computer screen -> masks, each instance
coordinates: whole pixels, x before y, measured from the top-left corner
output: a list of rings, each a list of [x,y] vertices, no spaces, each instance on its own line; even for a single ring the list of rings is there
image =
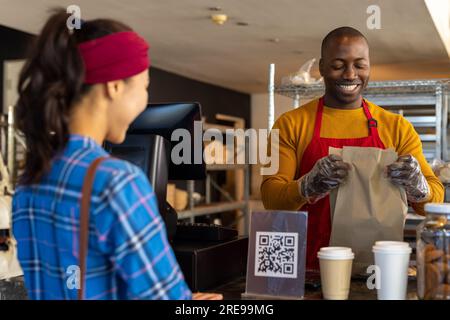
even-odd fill
[[[149,104],[145,111],[138,116],[130,126],[127,134],[135,135],[146,134],[155,134],[163,137],[170,142],[169,156],[171,155],[172,147],[180,142],[178,141],[171,141],[173,131],[177,129],[184,129],[188,131],[191,138],[190,145],[190,152],[191,156],[190,163],[186,163],[176,164],[172,161],[169,162],[169,180],[202,180],[206,178],[206,167],[203,158],[203,150],[202,136],[203,132],[194,132],[194,121],[201,121],[201,107],[199,103],[157,103],[155,104]],[[195,146],[194,139],[200,139],[200,146],[201,150],[195,150]],[[197,163],[194,155],[196,151],[200,156],[197,153]]]
[[[145,111],[140,114],[130,126],[124,142],[120,144],[105,143],[105,148],[113,156],[130,162],[141,168],[147,176],[156,194],[159,210],[165,222],[169,238],[175,235],[177,218],[176,213],[166,202],[167,186],[168,180],[186,180],[190,179],[197,180],[206,178],[206,167],[202,157],[200,164],[194,164],[194,146],[191,142],[191,163],[174,164],[171,158],[171,149],[177,142],[172,142],[171,137],[173,130],[181,128],[187,130],[194,140],[194,121],[201,121],[201,109],[199,103],[172,103],[170,104],[149,104]],[[201,150],[203,156],[203,143],[201,143]]]

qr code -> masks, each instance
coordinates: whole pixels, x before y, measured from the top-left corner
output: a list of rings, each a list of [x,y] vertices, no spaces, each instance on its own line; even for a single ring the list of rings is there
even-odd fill
[[[255,266],[255,276],[260,276],[284,278],[297,278],[298,242],[298,233],[278,232],[256,232],[256,243]]]

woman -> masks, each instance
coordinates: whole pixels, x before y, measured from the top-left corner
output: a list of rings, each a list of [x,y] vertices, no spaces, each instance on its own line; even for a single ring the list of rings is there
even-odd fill
[[[16,113],[18,129],[24,133],[27,145],[26,164],[13,200],[14,232],[18,242],[18,257],[24,272],[26,286],[31,299],[76,299],[79,286],[79,229],[81,189],[87,168],[97,159],[108,155],[101,145],[105,140],[115,143],[123,142],[128,126],[146,106],[148,98],[149,72],[148,44],[127,26],[117,21],[101,19],[84,22],[79,30],[69,31],[65,23],[69,16],[64,10],[56,10],[47,21],[21,74],[19,85],[19,99]],[[96,172],[91,197],[85,299],[188,299],[192,297],[168,242],[163,222],[157,208],[156,199],[148,180],[141,170],[128,162],[109,158],[101,163]]]

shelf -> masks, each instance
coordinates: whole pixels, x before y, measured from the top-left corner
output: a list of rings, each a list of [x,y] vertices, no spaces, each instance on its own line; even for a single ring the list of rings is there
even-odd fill
[[[427,160],[438,158],[448,161],[450,152],[448,141],[449,137],[447,128],[448,120],[448,108],[450,101],[450,78],[445,79],[425,80],[372,81],[368,83],[367,87],[362,93],[364,98],[392,112],[402,114],[416,129],[423,145],[423,152]],[[269,68],[269,93],[268,128],[272,127],[274,122],[275,106],[274,93],[292,98],[294,107],[300,107],[300,99],[303,103],[308,100],[315,99],[323,95],[326,89],[323,82],[310,85],[288,85],[274,86],[274,63]]]
[[[242,165],[236,164],[212,164],[210,165],[206,165],[207,172],[208,171],[218,171],[237,170],[242,170],[247,168],[248,166],[249,165],[241,164]]]
[[[402,95],[398,94],[394,94],[386,95],[388,94],[379,95],[371,93],[372,94],[363,92],[364,97],[370,101],[378,105],[390,106],[391,107],[402,106],[406,106],[410,107],[413,106],[434,105],[436,102],[436,97],[435,93],[426,95],[422,94],[414,93],[406,93],[411,96],[405,96],[404,93]]]
[[[193,210],[185,210],[178,213],[178,219],[184,219],[193,217],[223,212],[230,211],[238,209],[244,209],[247,207],[247,203],[244,201],[233,201],[235,202],[230,202],[212,203],[214,204],[196,206]]]
[[[218,130],[223,133],[226,133],[226,130],[234,130],[234,127],[224,125],[208,123],[204,122],[203,125],[203,130],[205,131],[209,129],[214,129]]]
[[[413,117],[405,116],[405,119],[409,121],[415,127],[435,127],[436,125],[437,117],[435,116],[429,116]]]
[[[368,96],[373,95],[384,95],[388,98],[406,94],[421,95],[425,97],[423,102],[430,102],[430,95],[423,95],[427,93],[435,94],[436,88],[449,89],[450,87],[450,79],[440,79],[438,80],[416,80],[394,81],[373,81],[368,83],[368,85],[363,94]],[[310,98],[319,96],[323,94],[325,88],[323,83],[307,85],[290,85],[276,86],[274,90],[275,93],[287,96],[296,99],[297,95],[303,98]],[[395,92],[391,91],[395,88]]]
[[[422,142],[435,142],[437,138],[435,134],[419,134],[419,136]]]

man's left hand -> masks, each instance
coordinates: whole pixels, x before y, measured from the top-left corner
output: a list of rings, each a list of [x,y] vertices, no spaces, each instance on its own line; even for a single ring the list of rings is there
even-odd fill
[[[398,157],[397,161],[388,166],[387,167],[387,176],[393,184],[404,187],[409,201],[417,203],[427,201],[429,198],[431,193],[426,179],[421,171],[420,165],[416,158],[411,155],[406,155]]]

